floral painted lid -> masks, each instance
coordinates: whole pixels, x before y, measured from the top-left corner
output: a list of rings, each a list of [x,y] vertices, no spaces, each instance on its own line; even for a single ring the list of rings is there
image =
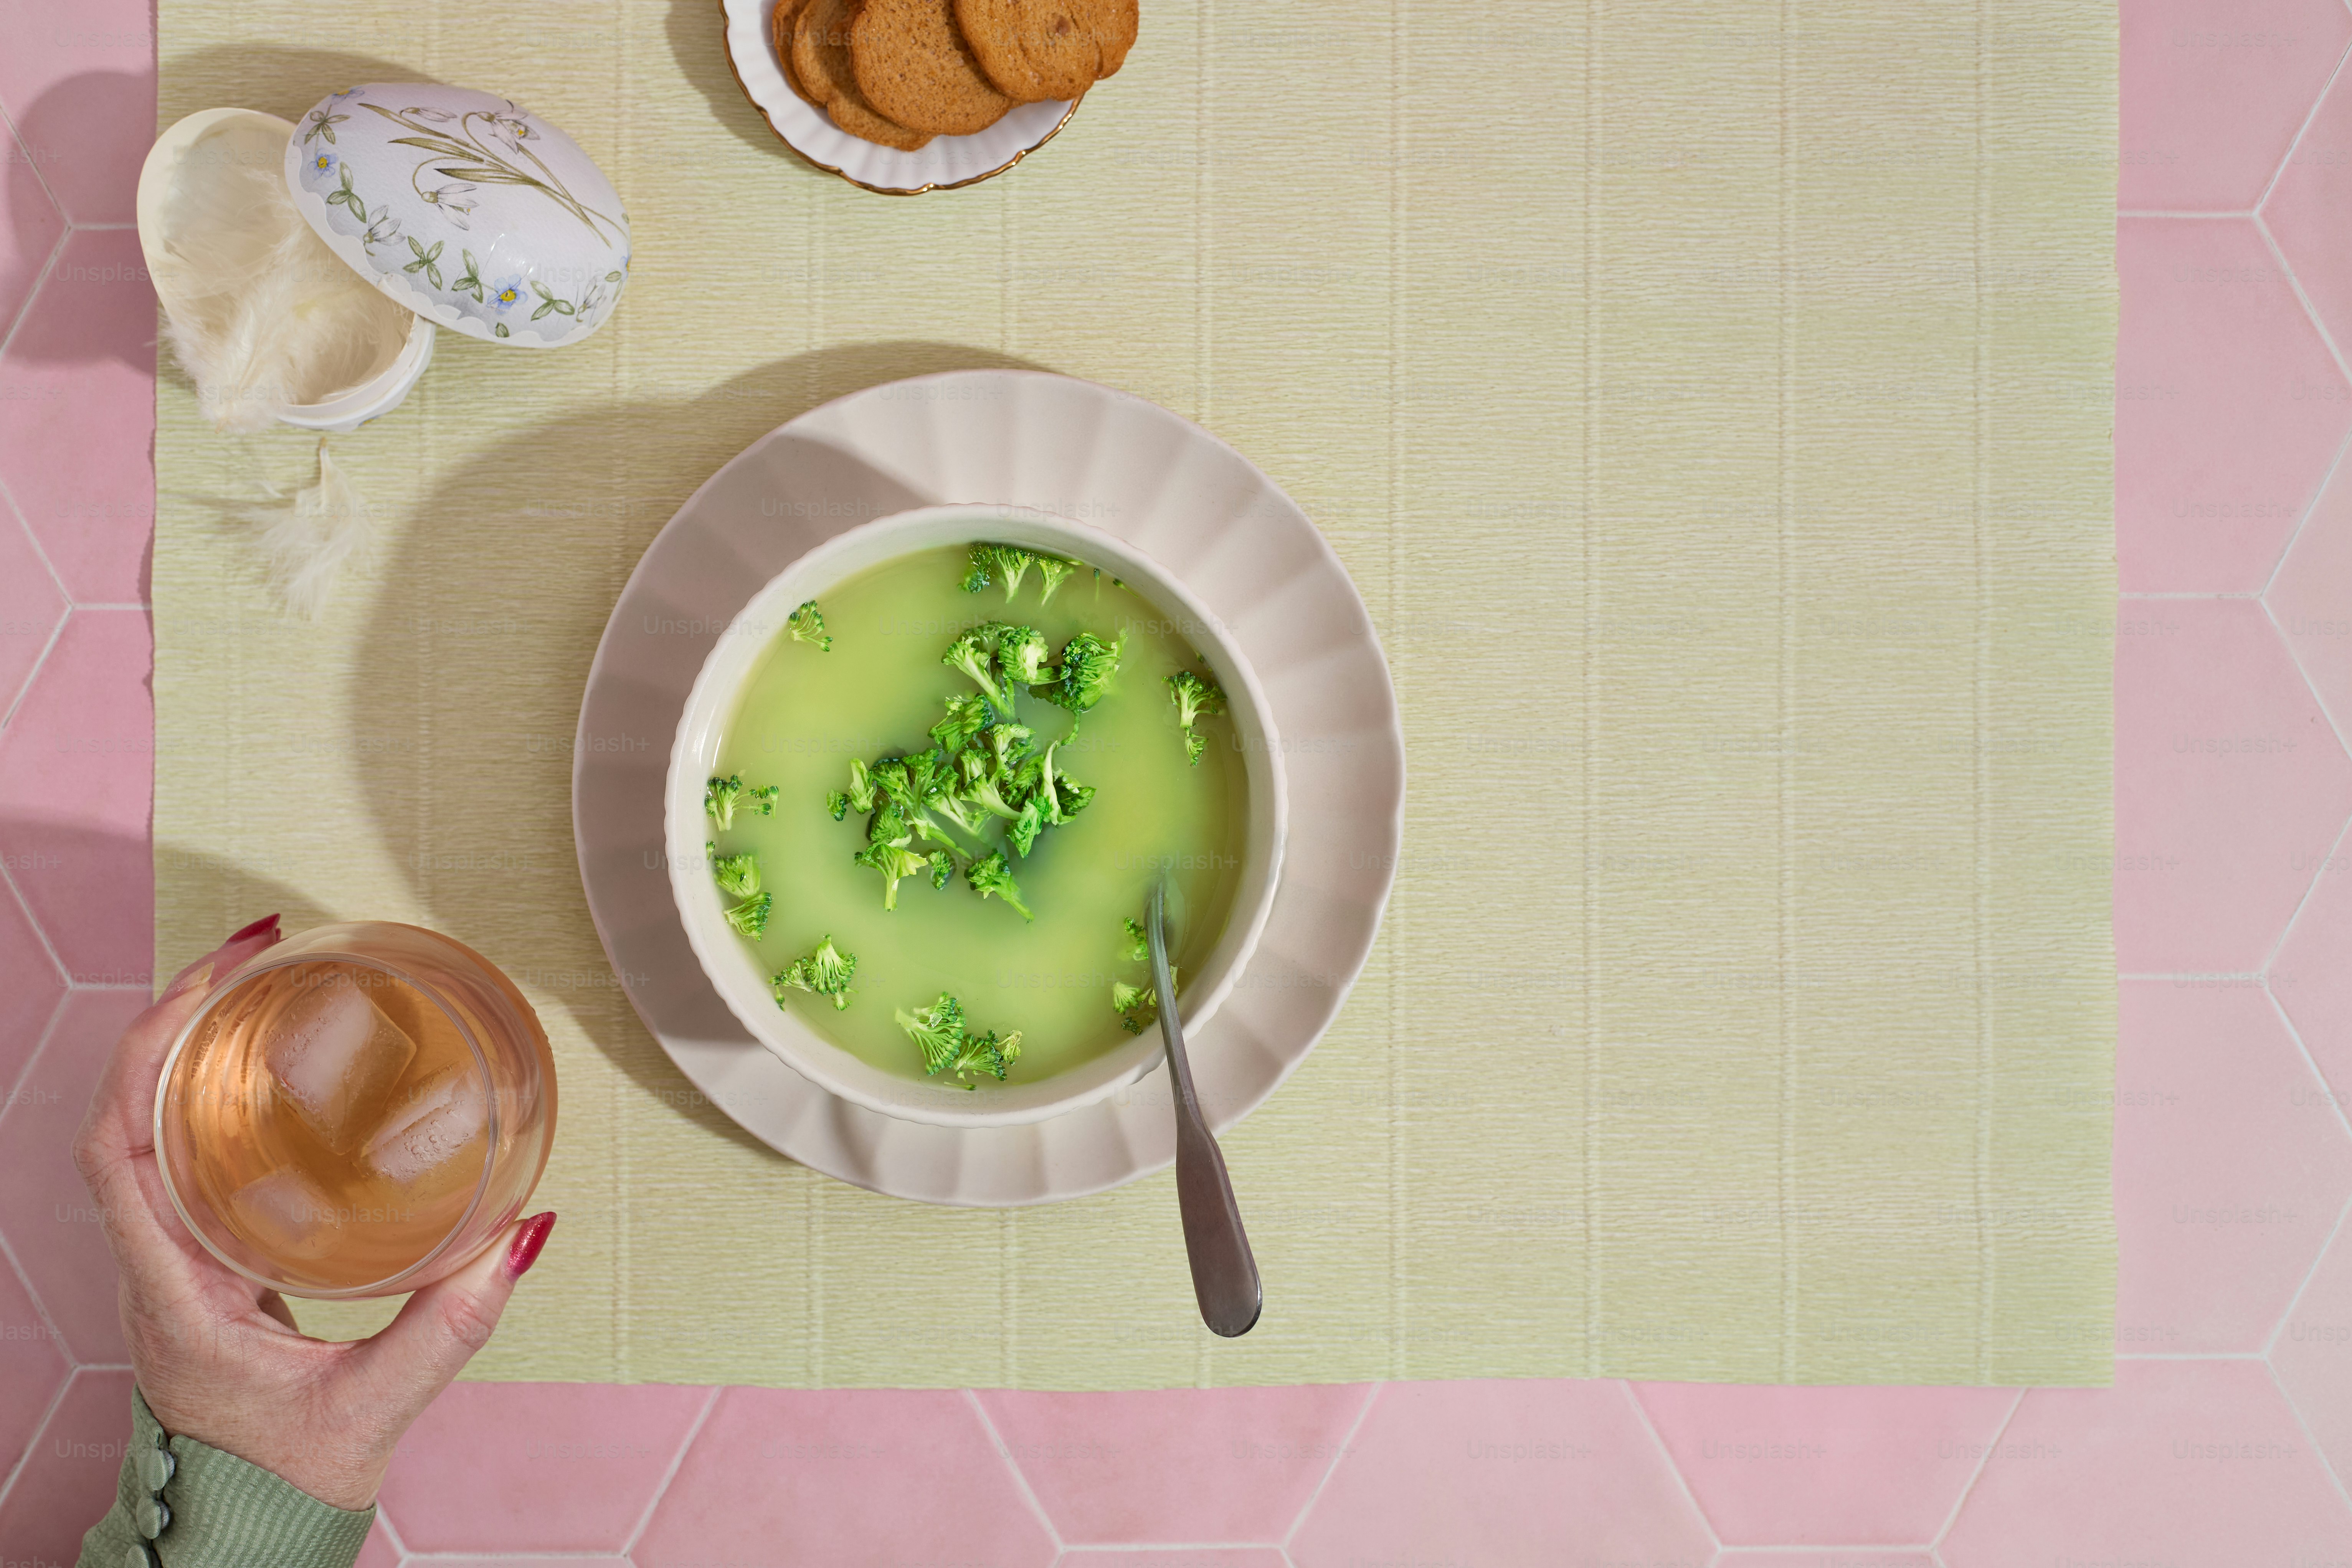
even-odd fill
[[[604,323],[626,282],[630,256],[629,228],[614,186],[566,133],[505,99],[461,88],[423,83],[378,83],[332,93],[305,115],[288,146],[286,174],[299,210],[338,256],[422,317],[475,337],[527,347],[555,347],[583,338]]]

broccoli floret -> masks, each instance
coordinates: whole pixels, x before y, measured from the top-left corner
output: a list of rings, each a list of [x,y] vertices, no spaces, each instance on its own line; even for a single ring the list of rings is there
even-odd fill
[[[1034,557],[1043,579],[1041,596],[1041,604],[1050,601],[1055,592],[1080,567],[1077,562],[1063,557],[1040,554]]]
[[[830,792],[826,798],[826,808],[835,821],[842,821],[852,809],[862,815],[873,811],[876,799],[876,787],[866,763],[862,760],[853,759],[850,764],[851,776],[849,788],[845,791]]]
[[[724,778],[709,777],[706,789],[706,811],[719,828],[731,827],[732,817],[743,793],[743,784],[740,775],[730,775]]]
[[[946,700],[947,715],[928,732],[945,752],[951,754],[959,752],[992,721],[993,713],[986,700],[978,695],[957,695]]]
[[[1028,855],[1039,833],[1045,825],[1045,816],[1038,801],[1033,798],[1024,803],[1018,813],[1007,826],[1007,841],[1017,854],[1024,858]]]
[[[711,866],[716,881],[723,891],[740,900],[750,898],[761,891],[761,879],[755,855],[748,851],[728,856],[717,856],[714,844],[708,847],[712,853]]]
[[[869,844],[883,844],[903,846],[909,842],[913,832],[907,820],[902,808],[895,800],[885,799],[879,803],[868,820],[867,836]]]
[[[972,679],[990,701],[1001,709],[1010,709],[1010,697],[997,678],[994,667],[995,635],[999,628],[992,624],[970,628],[955,639],[942,658],[941,663],[960,670]]]
[[[772,784],[747,791],[742,804],[744,808],[762,816],[772,816],[781,795],[781,786]]]
[[[1100,700],[1117,669],[1123,652],[1124,633],[1117,642],[1107,643],[1093,634],[1081,631],[1069,639],[1063,648],[1060,677],[1053,685],[1036,694],[1076,713],[1082,713]]]
[[[1020,808],[1011,804],[1001,792],[997,776],[984,770],[967,784],[961,797],[966,802],[978,806],[992,815],[1011,821],[1022,816]]]
[[[992,725],[985,734],[992,772],[1002,774],[1010,772],[1026,755],[1033,732],[1028,727],[1009,721]]]
[[[1096,787],[1080,784],[1066,773],[1059,776],[1056,791],[1060,804],[1061,822],[1066,822],[1083,811],[1095,796]]]
[[[983,898],[992,896],[1001,898],[1026,920],[1034,919],[1021,900],[1020,891],[1002,849],[998,849],[968,864],[965,873],[968,883]]]
[[[943,794],[930,803],[930,808],[969,836],[979,837],[985,814],[979,814],[971,804],[956,795]]]
[[[988,585],[993,576],[993,547],[984,543],[975,543],[971,547],[967,570],[960,584],[965,593],[977,593]]]
[[[929,808],[937,797],[950,788],[954,782],[949,759],[935,748],[902,758],[908,802],[919,810]]]
[[[906,808],[912,806],[914,801],[906,759],[899,757],[879,759],[868,769],[868,776],[880,800]]]
[[[1008,1069],[1020,1057],[1022,1034],[1016,1030],[1000,1039],[992,1030],[984,1035],[966,1034],[962,1045],[952,1062],[952,1069],[970,1089],[978,1088],[971,1080],[977,1074],[985,1073],[1001,1081],[1006,1078]]]
[[[1147,931],[1142,922],[1131,917],[1123,921],[1123,956],[1131,962],[1149,962],[1150,947]]]
[[[1131,1034],[1140,1034],[1156,1016],[1156,999],[1150,991],[1121,982],[1114,982],[1111,987],[1111,1003],[1125,1029]]]
[[[1199,719],[1226,711],[1226,698],[1221,688],[1213,681],[1187,669],[1166,678],[1191,764],[1197,765],[1204,752],[1206,741],[1195,727]]]
[[[999,665],[1009,679],[1025,686],[1044,685],[1058,677],[1051,663],[1051,647],[1044,635],[1028,626],[1014,626],[1007,629],[1000,639],[996,651]]]
[[[784,1005],[783,992],[789,987],[831,997],[835,1010],[845,1009],[857,961],[854,955],[844,954],[835,948],[828,934],[813,952],[798,960],[772,980],[779,1007]]]
[[[925,858],[898,845],[883,842],[871,842],[853,857],[856,863],[879,871],[885,879],[884,909],[895,911],[897,886],[902,879],[927,874],[931,869]]]
[[[962,1052],[967,1036],[961,1002],[950,994],[942,993],[931,1006],[911,1010],[896,1009],[894,1016],[898,1025],[921,1049],[926,1072],[934,1075],[951,1066]]]
[[[772,894],[762,891],[731,907],[726,912],[726,917],[731,925],[744,936],[756,939],[763,934],[770,916],[772,903]]]
[[[811,599],[793,610],[788,619],[789,633],[794,640],[814,644],[825,653],[830,651],[831,637],[825,633],[824,618],[815,601]]]
[[[1026,571],[1036,558],[1029,552],[1017,546],[996,544],[988,547],[991,552],[991,575],[1003,585],[1008,603],[1013,597]]]
[[[956,858],[951,848],[930,851],[926,858],[930,872],[930,880],[934,889],[944,889],[951,879],[956,868]]]

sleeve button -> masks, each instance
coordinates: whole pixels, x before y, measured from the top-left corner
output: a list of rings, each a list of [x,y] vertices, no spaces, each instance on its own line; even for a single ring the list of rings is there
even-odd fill
[[[176,1471],[176,1457],[166,1447],[159,1446],[145,1450],[139,1456],[138,1468],[141,1481],[150,1491],[162,1491]]]

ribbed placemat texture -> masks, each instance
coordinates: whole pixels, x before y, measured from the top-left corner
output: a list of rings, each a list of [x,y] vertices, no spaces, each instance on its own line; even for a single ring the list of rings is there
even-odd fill
[[[859,193],[789,155],[731,80],[715,5],[583,3],[519,12],[363,0],[160,0],[163,118],[235,104],[294,116],[353,81],[432,77],[510,94],[578,137],[620,188],[635,228],[633,281],[606,330],[560,353],[507,352],[451,334],[407,405],[333,448],[383,519],[383,545],[315,628],[277,616],[233,502],[311,475],[310,439],[215,436],[175,371],[161,383],[155,563],[159,973],[253,916],[404,918],[449,931],[505,964],[541,1008],[562,1066],[562,1131],[541,1194],[563,1220],[474,1375],[494,1378],[1092,1387],[1492,1374],[1874,1382],[2105,1383],[2111,1352],[2110,470],[2116,18],[2105,4],[1402,3],[1372,11],[1278,0],[1147,0],[1139,45],[1054,144],[986,186],[905,201]],[[1104,380],[1200,420],[1260,463],[1316,518],[1363,591],[1392,658],[1410,747],[1407,842],[1382,942],[1340,1021],[1293,1080],[1227,1141],[1270,1291],[1264,1325],[1226,1345],[1194,1321],[1170,1178],[1020,1214],[929,1210],[815,1177],[749,1141],[668,1067],[610,975],[583,906],[569,839],[570,745],[586,667],[615,594],[646,542],[698,482],[760,434],[824,399],[898,374],[1004,363]],[[351,1332],[373,1310],[304,1308],[306,1323]]]

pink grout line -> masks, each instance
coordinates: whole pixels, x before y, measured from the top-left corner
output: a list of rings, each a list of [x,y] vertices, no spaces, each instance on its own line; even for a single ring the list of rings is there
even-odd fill
[[[710,1390],[672,1458],[646,1508],[620,1551],[620,1555],[625,1556],[635,1549],[653,1517],[723,1392],[725,1386],[714,1386]]]
[[[1714,1544],[1718,1558],[1726,1548],[1717,1525],[1691,1486],[1628,1380],[1618,1380],[1627,1401],[1643,1429],[1649,1436],[1659,1456]]]
[[[2300,1405],[2280,1379],[2277,1370],[2265,1360],[2264,1365],[2273,1384],[2330,1482],[2340,1502],[2352,1510],[2352,1492],[2347,1492],[2345,1479],[2338,1475],[2325,1448],[2317,1441]]]
[[[2270,1361],[2279,1340],[2318,1272],[2319,1267],[2337,1239],[2345,1231],[2347,1215],[2352,1213],[2352,1198],[2347,1198],[2327,1237],[2315,1252],[2311,1264],[2271,1331],[2258,1355],[2276,1377],[2276,1368]]]
[[[38,1448],[73,1382],[73,1376],[71,1373],[58,1383],[26,1450],[4,1480],[0,1480],[0,1506],[5,1506],[17,1480]]]
[[[2352,45],[2347,45],[2317,93],[2280,161],[2253,205],[2253,215],[2258,218],[2285,171],[2292,164],[2305,137],[2332,91],[2347,58],[2352,58]]]
[[[1977,1463],[1958,1494],[1947,1517],[1928,1544],[1929,1552],[1940,1563],[1940,1554],[1937,1550],[1948,1535],[1977,1483],[2012,1422],[2030,1389],[2021,1389],[1977,1459]]]
[[[4,859],[0,859],[0,882],[26,915],[31,925],[52,965],[70,989],[74,986],[73,972],[56,952],[47,933],[39,921],[33,917],[29,902],[25,900]],[[34,1060],[37,1059],[47,1040],[47,1031],[45,1030],[42,1044],[38,1046],[26,1065],[28,1072]],[[5,731],[7,721],[0,719],[0,731]],[[26,688],[30,689],[31,679],[28,676]],[[54,1014],[50,1024],[54,1027],[55,1018]],[[44,662],[47,654],[45,648],[43,657]],[[9,717],[13,718],[13,708]],[[51,647],[55,640],[53,634]]]
[[[1335,1449],[1330,1462],[1279,1543],[1286,1561],[1289,1549],[1300,1529],[1311,1515],[1337,1469],[1353,1446],[1374,1404],[1388,1384],[1384,1379],[1372,1384],[1356,1415]]]
[[[2345,847],[2347,833],[2352,833],[2352,819],[2347,819],[2347,825],[2331,843],[2329,857],[2321,862],[2273,942],[2264,953],[2258,970],[2254,972],[2262,977],[2264,983],[2263,988],[2267,993],[2271,992],[2270,971],[2278,961],[2286,943],[2315,893],[2319,879],[2328,866],[2335,863],[2333,858],[2336,852]],[[2311,684],[2307,672],[2304,672],[2297,661],[2298,673],[2304,674],[2307,687]],[[2290,1020],[2288,1025],[2291,1034],[2294,1028]],[[2276,628],[2275,620],[2273,616],[2273,626]],[[2305,1058],[2309,1061],[2307,1050]],[[2289,652],[2292,659],[2293,655],[2291,647]],[[2283,1020],[2284,1016],[2283,1008],[2281,1014]]]
[[[1013,1477],[1022,1495],[1043,1527],[1056,1553],[1056,1561],[1068,1548],[1052,1518],[1044,1508],[1009,1446],[1003,1437],[974,1391],[968,1388],[961,1391],[962,1398],[978,1419],[990,1444]]]
[[[2258,212],[2252,219],[2252,226],[2273,258],[2342,375],[2352,383],[2352,369],[2306,291],[2302,281],[2262,216]],[[2318,498],[2315,491],[2314,504]]]

